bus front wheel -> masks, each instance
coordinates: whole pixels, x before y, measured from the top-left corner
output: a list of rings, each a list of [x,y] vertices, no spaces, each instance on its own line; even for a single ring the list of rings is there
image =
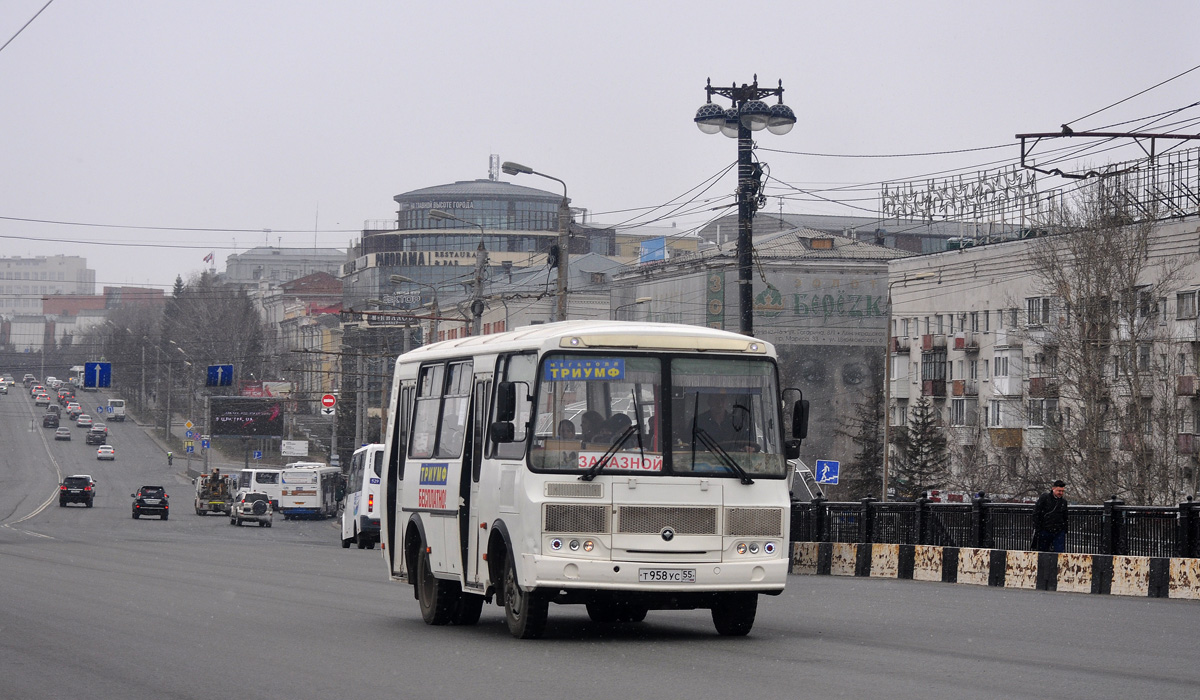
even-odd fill
[[[515,637],[521,639],[534,639],[542,636],[547,619],[549,602],[544,592],[538,590],[530,591],[523,591],[518,584],[515,564],[510,560],[506,563],[504,581],[504,602],[506,622],[510,633]]]
[[[736,592],[720,594],[719,598],[713,605],[711,612],[714,625],[718,633],[723,636],[744,636],[748,634],[753,626],[756,615],[758,595],[756,593]]]
[[[428,625],[445,625],[451,622],[458,600],[456,585],[452,582],[436,578],[433,574],[428,551],[422,551],[419,557],[417,569],[417,595],[423,619]]]

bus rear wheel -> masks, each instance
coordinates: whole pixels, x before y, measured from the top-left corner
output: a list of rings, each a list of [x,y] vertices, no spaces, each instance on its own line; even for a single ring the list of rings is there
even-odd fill
[[[445,625],[451,622],[459,597],[456,583],[436,578],[433,574],[427,551],[422,551],[418,560],[416,585],[418,602],[420,606],[423,620],[430,625]]]
[[[511,634],[518,639],[533,639],[542,637],[547,619],[549,602],[544,592],[538,590],[530,591],[523,591],[518,584],[515,564],[510,560],[506,563],[504,579],[504,602],[506,623]]]
[[[756,615],[758,597],[757,593],[736,592],[720,594],[718,599],[713,605],[711,612],[714,625],[718,633],[723,636],[744,636],[748,634],[753,626]]]

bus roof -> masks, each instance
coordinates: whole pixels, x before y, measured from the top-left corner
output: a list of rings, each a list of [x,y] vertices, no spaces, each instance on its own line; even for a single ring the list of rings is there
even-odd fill
[[[486,354],[538,348],[547,351],[559,348],[574,349],[709,351],[775,356],[772,343],[728,331],[684,324],[589,320],[580,320],[533,325],[502,333],[448,340],[424,346],[403,355],[404,362],[415,362],[474,354]]]

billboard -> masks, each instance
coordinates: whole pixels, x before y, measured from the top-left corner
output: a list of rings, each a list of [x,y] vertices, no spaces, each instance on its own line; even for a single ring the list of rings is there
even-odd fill
[[[242,436],[279,437],[284,434],[284,405],[283,400],[268,398],[228,397],[210,397],[211,432],[212,436]]]

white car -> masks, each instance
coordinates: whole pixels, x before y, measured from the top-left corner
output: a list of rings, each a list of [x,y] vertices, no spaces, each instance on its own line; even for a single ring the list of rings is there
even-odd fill
[[[97,450],[97,459],[102,460],[115,461],[115,450],[111,445],[103,444]]]
[[[265,493],[258,491],[241,491],[236,496],[230,509],[230,525],[240,525],[244,522],[257,522],[260,527],[272,527],[272,510],[269,496]]]

